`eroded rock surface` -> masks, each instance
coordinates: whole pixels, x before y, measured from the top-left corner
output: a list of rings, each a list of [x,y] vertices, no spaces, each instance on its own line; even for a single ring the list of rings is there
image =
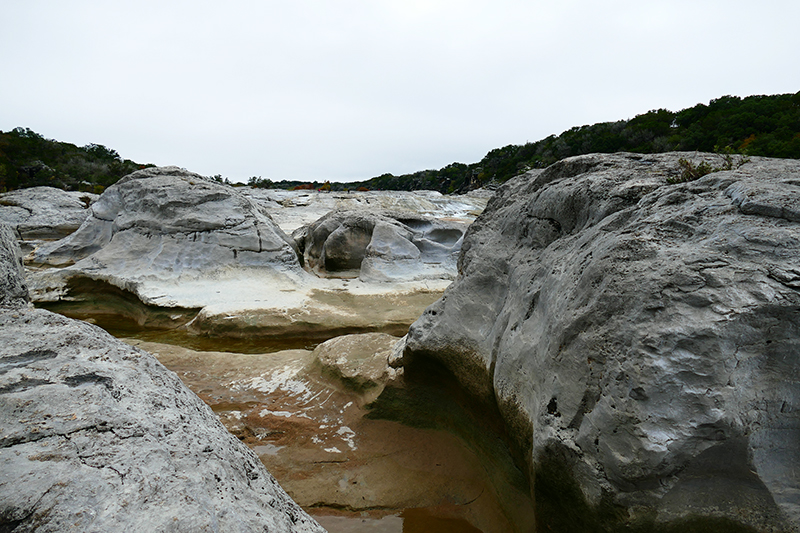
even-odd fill
[[[390,364],[399,338],[381,333],[365,333],[367,334],[350,335],[333,338],[317,346],[313,351],[314,362],[313,366],[325,377],[340,385],[343,389],[351,391],[359,395],[361,404],[366,404],[378,397],[388,383],[402,373],[402,369],[395,369]]]
[[[236,189],[173,166],[137,171],[107,189],[90,209],[91,215],[76,232],[59,241],[38,247],[33,262],[63,267],[39,270],[30,276],[29,285],[34,301],[70,316],[113,321],[119,317],[147,327],[183,328],[192,334],[243,337],[288,337],[311,336],[318,339],[356,331],[380,331],[402,334],[427,306],[439,296],[452,277],[453,264],[447,275],[420,281],[413,277],[377,282],[358,280],[322,279],[302,269],[294,240],[285,234],[269,217],[263,208]],[[391,246],[373,253],[376,263],[394,258]],[[443,247],[422,237],[419,245],[436,248],[422,257],[434,257]],[[428,272],[439,267],[423,265],[418,258],[414,260]],[[440,223],[433,221],[428,226],[438,228]]]
[[[463,223],[441,220],[405,211],[376,211],[350,210],[331,212],[312,224],[297,231],[293,235],[303,253],[307,267],[321,276],[358,277],[365,281],[382,281],[436,279],[451,279],[455,273],[455,265],[467,225]]]
[[[252,452],[225,430],[214,413],[151,355],[122,343],[95,326],[22,305],[6,305],[10,298],[4,293],[0,310],[0,530],[7,531],[241,531],[311,532],[323,530],[285,494]],[[3,272],[15,272],[19,268],[3,234]],[[6,269],[9,256],[14,264]]]
[[[26,306],[30,298],[27,287],[24,281],[24,268],[19,246],[16,241],[16,237],[11,227],[0,223],[0,308],[16,308]]]
[[[498,404],[517,445],[525,451],[536,493],[539,527],[568,531],[640,527],[646,530],[687,525],[730,531],[748,527],[761,531],[796,531],[800,526],[800,246],[800,161],[757,158],[687,183],[667,183],[680,175],[679,157],[722,165],[722,158],[708,154],[588,155],[569,159],[507,182],[465,236],[456,283],[409,330],[405,363],[432,359],[446,366],[473,395]]]
[[[35,261],[58,266],[74,263],[92,257],[81,268],[99,271],[107,275],[123,273],[131,279],[137,271],[165,278],[174,278],[221,270],[228,266],[297,265],[297,257],[290,240],[257,205],[237,192],[234,188],[177,167],[155,167],[134,172],[107,189],[90,208],[90,215],[77,231],[65,239],[39,248],[35,254]]]
[[[379,211],[383,210],[410,211],[418,215],[469,223],[473,221],[485,207],[493,192],[485,189],[475,190],[463,195],[443,195],[435,191],[382,191],[336,192],[270,190],[243,188],[242,193],[253,199],[267,211],[285,232],[291,233],[301,227],[313,223],[331,211],[342,210]]]
[[[0,221],[10,226],[16,231],[18,238],[26,240],[47,239],[60,239],[77,230],[89,214],[89,206],[99,198],[96,194],[73,191],[65,191],[51,187],[33,187],[0,194]]]

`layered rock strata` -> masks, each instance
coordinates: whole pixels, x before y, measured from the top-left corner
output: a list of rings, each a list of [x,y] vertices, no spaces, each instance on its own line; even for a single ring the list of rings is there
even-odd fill
[[[77,230],[89,214],[89,207],[99,196],[95,194],[73,191],[65,191],[51,187],[33,187],[13,191],[0,195],[0,221],[10,226],[16,231],[18,238],[25,240],[52,239],[60,239]]]
[[[731,162],[709,154],[674,153],[655,155],[589,155],[564,160],[542,171],[533,171],[505,183],[466,234],[459,263],[459,277],[409,330],[404,364],[432,360],[448,368],[473,395],[498,405],[528,464],[535,491],[538,526],[544,530],[668,530],[679,526],[721,530],[796,531],[800,526],[800,229],[800,161],[738,158]],[[698,180],[683,182],[681,158],[696,166],[705,159],[716,171]]]
[[[224,428],[215,414],[151,355],[122,343],[95,326],[29,307],[17,289],[23,285],[18,277],[4,284],[0,309],[0,531],[242,531],[309,532],[323,530],[290,499],[254,454]],[[9,248],[8,228],[0,227],[2,278],[19,276],[18,252]]]

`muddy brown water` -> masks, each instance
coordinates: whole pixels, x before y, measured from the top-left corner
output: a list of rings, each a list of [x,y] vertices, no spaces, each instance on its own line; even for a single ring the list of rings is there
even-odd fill
[[[447,391],[436,386],[437,379],[394,382],[374,403],[366,406],[360,396],[309,372],[313,347],[324,339],[249,340],[190,336],[180,331],[131,327],[130,321],[105,320],[100,324],[115,336],[154,354],[217,413],[226,428],[252,449],[291,497],[332,533],[359,532],[508,532],[533,530],[533,510],[529,487],[504,444],[489,425],[452,400]]]

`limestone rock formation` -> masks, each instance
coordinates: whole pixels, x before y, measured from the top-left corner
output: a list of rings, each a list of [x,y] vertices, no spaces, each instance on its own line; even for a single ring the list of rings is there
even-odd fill
[[[656,155],[590,155],[571,158],[511,180],[502,187],[465,236],[457,279],[409,330],[404,364],[430,359],[447,367],[472,394],[497,404],[528,465],[535,490],[538,525],[544,530],[574,531],[619,530],[625,527],[653,531],[682,527],[716,530],[798,531],[800,523],[800,259],[800,160],[734,159],[732,165],[711,154],[672,153]],[[680,158],[697,163],[704,158],[719,171],[681,184]]]
[[[0,308],[15,308],[27,305],[29,298],[28,289],[24,281],[24,269],[21,254],[13,230],[7,225],[0,223]]]
[[[234,188],[176,167],[156,167],[134,172],[107,189],[90,208],[90,215],[77,231],[61,241],[40,247],[35,254],[35,262],[59,266],[87,260],[81,267],[106,275],[125,274],[129,280],[135,273],[154,274],[161,279],[206,274],[232,266],[250,266],[277,265],[293,267],[298,263],[292,242],[255,203],[238,193]]]
[[[478,189],[463,195],[444,195],[435,191],[393,191],[323,192],[300,190],[295,191],[242,188],[242,193],[254,200],[267,211],[285,232],[290,233],[303,226],[307,226],[332,211],[340,210],[379,211],[383,210],[408,211],[424,216],[470,223],[482,212],[491,196],[491,191],[484,189]]]
[[[357,393],[362,397],[361,403],[366,404],[378,397],[388,383],[402,373],[402,369],[396,369],[389,365],[399,338],[383,333],[367,333],[341,336],[331,339],[319,345],[314,349],[312,367],[316,368],[324,377],[339,385],[345,390]]]
[[[313,271],[323,276],[356,277],[366,281],[381,281],[435,279],[451,279],[454,274],[456,261],[467,224],[440,220],[405,211],[375,211],[351,210],[331,212],[312,224],[297,231],[293,235],[304,255],[306,265]]]
[[[95,194],[73,191],[65,191],[51,187],[33,187],[13,191],[0,195],[0,222],[10,225],[16,231],[18,238],[27,240],[46,239],[60,239],[78,229],[89,213],[89,207],[99,197]]]
[[[294,240],[283,232],[267,215],[264,208],[234,188],[175,167],[164,167],[137,171],[107,189],[91,208],[90,216],[78,230],[62,240],[40,246],[33,255],[33,262],[63,267],[39,269],[27,278],[33,301],[73,317],[91,319],[107,327],[136,325],[163,328],[183,328],[188,334],[243,337],[306,337],[323,340],[334,335],[363,331],[380,331],[403,334],[424,309],[441,294],[450,279],[403,280],[387,283],[369,283],[358,280],[322,279],[302,270]]]
[[[226,431],[215,414],[172,373],[164,368],[152,355],[122,343],[95,326],[15,303],[18,280],[12,282],[12,294],[3,291],[0,309],[0,530],[9,532],[92,531],[241,531],[310,532],[323,530],[291,500],[248,448]],[[8,229],[2,229],[2,272],[17,272],[17,252],[8,248]]]

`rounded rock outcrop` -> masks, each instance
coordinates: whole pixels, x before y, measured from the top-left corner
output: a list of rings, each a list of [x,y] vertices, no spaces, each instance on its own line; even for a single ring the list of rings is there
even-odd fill
[[[89,208],[99,195],[84,192],[66,191],[51,187],[41,186],[15,190],[0,195],[0,221],[9,225],[16,231],[18,238],[26,240],[49,239],[60,239],[77,230],[89,214]]]
[[[459,222],[445,221],[409,212],[385,210],[341,210],[329,213],[310,225],[299,229],[293,235],[303,254],[306,267],[321,276],[358,278],[365,281],[388,281],[434,279],[452,279],[455,273],[455,265],[467,225]]]
[[[513,179],[502,186],[464,238],[458,278],[409,330],[404,361],[432,359],[448,368],[473,395],[497,404],[528,466],[535,491],[538,527],[555,530],[612,530],[627,528],[658,531],[690,525],[715,530],[797,531],[800,527],[800,401],[800,224],[800,161],[734,157],[733,164],[711,154],[670,153],[654,155],[621,154],[577,156]],[[697,180],[682,182],[680,159],[696,164],[704,158],[716,171]]]
[[[361,403],[366,404],[378,397],[388,383],[398,377],[403,371],[392,367],[395,347],[398,343],[398,337],[382,333],[368,333],[341,336],[325,341],[315,348],[312,355],[313,359],[311,367],[325,378],[347,391],[361,395]]]
[[[70,530],[115,532],[188,531],[264,531],[308,533],[323,531],[281,488],[250,449],[225,430],[216,415],[171,372],[162,366],[152,355],[118,341],[96,326],[19,304],[19,283],[0,285],[0,521],[0,531],[63,531]],[[7,228],[0,226],[0,272],[19,275],[18,249]]]
[[[35,253],[34,262],[62,266],[85,260],[81,268],[109,275],[123,275],[130,279],[153,273],[161,279],[190,275],[206,274],[230,266],[277,266],[299,268],[295,245],[255,203],[231,187],[176,167],[156,167],[134,172],[107,189],[91,207],[89,216],[76,232],[57,242],[41,246]]]

